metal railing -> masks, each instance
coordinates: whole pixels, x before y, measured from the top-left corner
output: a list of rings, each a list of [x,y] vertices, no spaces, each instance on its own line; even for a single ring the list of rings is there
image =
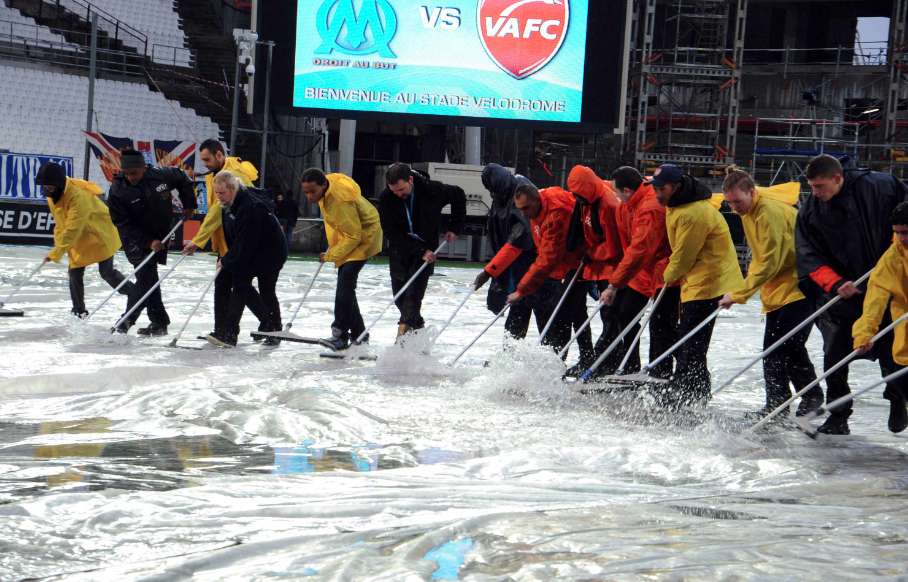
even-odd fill
[[[857,42],[852,45],[845,46],[814,48],[747,48],[743,49],[744,65],[822,65],[842,67],[847,66],[883,66],[888,64],[888,42]],[[732,48],[672,47],[661,51],[653,51],[660,57],[649,65],[703,66],[691,64],[711,55],[713,60],[722,58],[718,54],[732,55]],[[642,56],[642,49],[633,49],[633,62],[639,63]]]
[[[31,36],[21,36],[16,33],[16,28],[7,28],[4,21],[0,21],[0,55],[14,60],[33,61],[55,64],[69,68],[90,69],[90,50],[72,43],[46,40]],[[144,57],[126,51],[98,48],[96,53],[98,70],[116,74],[135,76],[144,76]],[[17,23],[17,28],[31,26]]]
[[[164,64],[179,67],[194,67],[195,63],[195,54],[193,50],[188,48],[155,43],[151,45],[151,53],[149,57],[154,63],[164,65]]]
[[[99,19],[99,28],[105,32],[114,39],[130,46],[137,45],[141,47],[142,54],[148,54],[148,39],[147,35],[138,30],[85,0],[41,0],[37,3],[38,9],[37,14],[38,18],[57,16],[62,8],[82,18],[87,22],[91,22],[93,14],[97,14]],[[55,10],[53,14],[48,11]],[[131,43],[126,40],[132,39]]]

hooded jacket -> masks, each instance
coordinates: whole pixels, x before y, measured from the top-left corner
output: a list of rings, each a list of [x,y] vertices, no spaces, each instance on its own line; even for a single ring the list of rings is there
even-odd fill
[[[212,250],[220,256],[224,256],[228,250],[223,231],[221,206],[214,192],[214,182],[215,172],[209,172],[205,177],[205,181],[207,192],[208,211],[196,235],[191,242],[201,249],[210,239]],[[258,179],[258,171],[251,162],[243,161],[237,157],[226,157],[222,171],[228,171],[238,177],[244,187],[252,186],[253,182]]]
[[[553,187],[540,190],[541,206],[539,214],[530,221],[532,235],[537,251],[537,257],[517,286],[517,291],[524,297],[532,294],[540,288],[547,279],[562,280],[570,270],[577,267],[577,260],[567,251],[568,230],[576,202],[572,194],[558,187]]]
[[[224,234],[229,249],[222,259],[222,266],[238,276],[249,277],[281,269],[288,256],[286,240],[282,229],[274,213],[273,202],[261,191],[249,188],[244,188],[239,190],[229,208],[222,208]]]
[[[66,183],[62,196],[56,201],[49,197],[47,203],[55,221],[54,234],[54,247],[47,255],[53,262],[59,262],[64,254],[68,255],[70,269],[80,268],[109,259],[121,246],[119,235],[111,220],[108,206],[98,198],[104,192],[97,184],[90,182],[66,177]]]
[[[730,297],[737,303],[745,303],[759,289],[764,313],[772,312],[790,303],[805,299],[798,287],[794,237],[797,212],[792,206],[771,199],[757,191],[754,195],[753,205],[750,211],[741,217],[746,239],[753,255],[743,287],[733,292]]]
[[[619,207],[618,216],[618,225],[623,251],[623,257],[615,269],[609,283],[618,288],[629,287],[641,294],[651,298],[663,285],[662,275],[668,263],[671,252],[666,229],[666,209],[659,204],[651,184],[643,183],[628,200]]]
[[[329,187],[319,204],[324,221],[326,236],[329,246],[325,256],[325,261],[334,262],[337,268],[350,261],[364,261],[380,253],[382,249],[383,239],[378,210],[361,195],[360,187],[353,179],[343,174],[334,173],[327,176]]]
[[[122,174],[115,177],[109,192],[108,201],[111,217],[119,232],[124,252],[133,264],[142,260],[153,240],[161,240],[171,229],[173,223],[174,209],[171,191],[177,189],[184,209],[197,209],[194,186],[191,180],[182,170],[175,168],[155,168],[149,167],[140,182],[133,187]],[[160,252],[158,262],[163,263],[166,259],[166,252]]]
[[[674,193],[668,203],[666,214],[666,228],[672,253],[663,275],[664,280],[668,285],[682,280],[681,303],[715,298],[743,287],[743,280],[735,249],[726,220],[710,202],[712,195],[709,190],[689,175],[683,175],[680,189]]]
[[[855,348],[866,345],[878,331],[885,311],[888,305],[893,321],[908,311],[908,250],[899,241],[893,242],[874,268],[870,278],[863,304],[863,314],[854,324],[852,330]],[[901,366],[908,366],[908,328],[904,323],[893,328],[893,342],[892,353],[894,361]]]
[[[590,281],[608,281],[622,256],[622,249],[617,220],[618,211],[620,203],[611,185],[598,177],[591,168],[579,165],[572,168],[568,178],[568,187],[577,197],[581,205],[580,214],[585,251],[585,262],[583,278]]]
[[[850,170],[845,172],[842,190],[827,203],[812,196],[803,201],[798,212],[796,230],[797,270],[802,291],[810,297],[816,298],[826,293],[833,293],[838,283],[847,280],[854,281],[872,269],[892,242],[890,215],[896,206],[908,198],[908,187],[892,175],[866,170]]]
[[[522,184],[532,184],[526,177],[513,174],[502,166],[493,163],[487,165],[482,172],[482,184],[491,193],[492,203],[487,220],[487,230],[490,244],[495,255],[483,269],[493,278],[492,289],[508,294],[514,292],[518,283],[535,259],[535,248],[528,219],[514,206],[513,197],[517,187]]]
[[[378,206],[382,228],[389,241],[391,256],[409,256],[413,254],[421,254],[428,250],[435,250],[439,242],[441,210],[450,203],[451,211],[448,229],[456,234],[461,234],[466,214],[466,197],[462,188],[431,180],[424,174],[413,171],[413,191],[406,199],[402,199],[387,188],[380,193]]]

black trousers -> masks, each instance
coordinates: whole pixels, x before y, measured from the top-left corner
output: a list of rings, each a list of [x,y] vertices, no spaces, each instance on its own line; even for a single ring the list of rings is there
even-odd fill
[[[649,358],[651,362],[667,351],[679,338],[679,325],[681,304],[680,299],[680,286],[667,288],[660,302],[656,307],[649,322],[650,338]],[[672,354],[649,371],[649,375],[656,378],[667,379],[672,377],[676,355]]]
[[[564,305],[558,314],[553,313],[566,288],[562,282],[554,279],[549,279],[534,293],[521,301],[536,315],[537,330],[541,334],[554,314],[555,317],[542,344],[550,346],[557,352],[561,351],[570,339],[574,314]]]
[[[147,315],[153,325],[168,326],[171,322],[163,304],[160,284],[149,296],[132,314],[129,319],[129,325],[134,325],[143,311],[147,309]],[[159,280],[157,256],[136,272],[136,281],[129,299],[130,306],[135,305]],[[134,267],[140,263],[143,257],[133,257],[139,260],[130,260]]]
[[[84,279],[85,267],[69,268],[69,287],[72,304],[72,312],[77,315],[87,314],[84,298]],[[116,288],[126,277],[114,267],[113,256],[98,263],[99,273],[103,280],[109,284],[112,288]],[[119,289],[119,294],[129,297],[134,291],[134,286],[132,282],[127,282]]]
[[[785,402],[791,395],[789,385],[793,386],[795,391],[799,391],[816,379],[816,374],[805,345],[811,331],[811,326],[806,326],[762,360],[766,390],[766,408],[774,409]],[[764,350],[769,347],[807,318],[814,312],[806,298],[786,305],[767,314],[764,335]],[[816,385],[810,393],[822,397],[822,390]]]
[[[597,341],[596,350],[597,357],[602,354],[634,319],[644,307],[649,298],[628,287],[619,289],[612,305],[603,309],[600,313],[603,325],[603,332]],[[640,329],[639,322],[634,324],[622,340],[599,367],[601,373],[610,374],[616,371],[627,353],[630,346]],[[626,365],[624,371],[628,373],[640,372],[641,362],[639,352],[639,345],[635,345]],[[605,281],[599,281],[600,291],[604,290],[609,284]]]
[[[820,317],[817,324],[823,336],[824,344],[824,371],[829,369],[853,351],[852,326],[857,317],[844,317],[842,313],[832,316],[828,313]],[[897,371],[901,368],[893,361],[892,354],[893,333],[889,332],[876,343],[872,355],[877,357],[881,375],[885,376]],[[827,377],[825,381],[827,388],[826,398],[827,404],[850,393],[849,380],[849,366],[845,366]],[[884,399],[904,398],[906,394],[905,382],[900,380],[893,383],[887,383],[884,393]],[[845,413],[853,408],[853,402],[849,401],[836,408],[832,413]],[[892,322],[888,308],[880,324],[880,330]]]
[[[567,310],[571,320],[571,328],[573,333],[577,332],[589,316],[586,304],[590,282],[578,280],[569,293],[561,309]],[[587,368],[595,358],[591,329],[589,325],[576,339],[580,355],[579,362]],[[569,273],[565,279],[569,282],[573,274]]]
[[[222,269],[214,284],[214,307],[215,333],[221,335],[230,333],[227,327],[228,314],[234,283],[234,275],[228,269]],[[246,290],[246,306],[253,313],[260,323],[258,331],[279,331],[279,329],[268,329],[268,315],[265,311],[263,301],[254,287]]]
[[[510,307],[507,314],[505,324],[505,332],[515,339],[525,339],[531,319],[535,316],[539,330],[545,326],[545,314],[533,309],[527,301],[520,301]],[[487,308],[494,314],[498,313],[505,307],[508,293],[502,289],[490,288],[487,295]]]
[[[429,279],[433,272],[435,265],[429,265],[413,282],[395,303],[400,313],[399,324],[406,324],[412,329],[421,329],[426,325],[421,315],[421,307]],[[424,263],[421,253],[396,254],[392,253],[389,258],[392,290],[395,296]]]
[[[249,302],[254,305],[253,314],[258,310],[263,314],[266,328],[262,331],[278,331],[282,328],[280,308],[275,289],[280,269],[250,275],[233,273],[232,278],[233,283],[225,321],[225,332],[229,338],[236,339],[239,334],[240,322],[245,307]],[[252,284],[252,278],[257,279],[258,285],[257,293]]]
[[[707,354],[715,322],[714,318],[696,334],[682,345],[677,351],[675,374],[672,376],[670,385],[674,398],[682,403],[687,404],[708,400],[711,396],[711,375],[707,366]],[[678,333],[683,337],[717,310],[720,297],[710,299],[685,302],[681,304],[681,318]]]
[[[343,333],[343,337],[355,340],[366,329],[363,320],[357,301],[356,291],[359,274],[365,264],[365,261],[347,261],[338,270],[338,278],[335,299],[335,318],[331,328],[340,329]]]

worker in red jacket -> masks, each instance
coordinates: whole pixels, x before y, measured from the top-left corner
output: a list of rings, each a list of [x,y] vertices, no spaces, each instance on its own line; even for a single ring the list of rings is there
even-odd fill
[[[623,252],[622,259],[613,271],[608,286],[602,293],[601,301],[616,310],[625,326],[643,309],[648,299],[658,294],[664,284],[662,276],[671,254],[666,228],[666,209],[659,204],[652,186],[644,181],[642,176],[635,168],[624,166],[614,171],[613,178],[617,196],[622,202],[618,214],[618,226]],[[676,342],[680,303],[680,285],[667,289],[649,322],[650,336],[649,360],[654,360]],[[650,372],[651,376],[668,379],[673,369],[672,358],[667,358]],[[635,349],[626,366],[626,372],[635,372],[640,370],[639,350]]]
[[[579,251],[568,252],[568,236],[570,223],[576,202],[572,194],[558,187],[547,188],[541,191],[530,183],[518,185],[514,198],[514,204],[530,221],[531,231],[537,251],[537,256],[518,284],[516,290],[508,296],[507,302],[511,304],[524,300],[536,310],[547,315],[536,323],[541,326],[548,321],[565,289],[565,277],[579,265]],[[567,344],[571,334],[571,313],[563,308],[555,318],[544,343],[559,351]]]
[[[607,288],[614,269],[621,259],[622,251],[617,220],[620,203],[610,183],[602,179],[589,167],[578,165],[571,170],[568,179],[568,188],[577,196],[585,255],[582,278],[596,286],[599,292]],[[579,363],[567,371],[566,376],[577,376],[584,371],[606,350],[623,328],[614,309],[606,308],[600,311],[603,329],[592,353],[585,357],[582,352]],[[596,371],[603,374],[612,374],[626,351],[619,346]],[[581,286],[579,297],[572,297],[574,303],[579,302],[586,320],[585,291]]]

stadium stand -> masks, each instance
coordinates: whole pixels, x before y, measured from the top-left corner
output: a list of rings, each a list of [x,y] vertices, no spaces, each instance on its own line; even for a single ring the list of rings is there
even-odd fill
[[[0,149],[23,153],[73,156],[77,168],[81,168],[85,144],[82,132],[86,117],[88,84],[87,77],[61,73],[53,70],[0,62],[0,79],[4,79],[4,90],[0,92]],[[94,129],[112,136],[199,142],[221,134],[217,124],[157,92],[150,90],[145,83],[98,79],[95,90],[95,118]],[[90,178],[104,184],[104,178],[98,165],[92,162]]]
[[[33,18],[23,15],[19,10],[9,7],[0,0],[0,42],[23,41],[30,45],[39,46],[51,46],[59,50],[78,50],[78,45],[67,42],[64,37],[52,31],[47,27],[38,25]]]

